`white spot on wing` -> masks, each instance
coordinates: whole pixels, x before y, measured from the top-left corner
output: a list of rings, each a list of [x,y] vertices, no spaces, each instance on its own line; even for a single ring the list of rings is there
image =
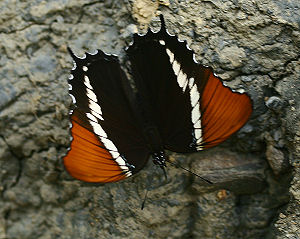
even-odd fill
[[[182,89],[184,93],[188,84],[188,80],[187,82],[186,80],[182,88]]]
[[[88,98],[94,101],[95,102],[97,102],[97,98],[95,94],[91,89],[87,88],[86,89]]]
[[[88,67],[87,66],[83,66],[82,69],[83,71],[87,72],[88,71]]]
[[[169,57],[170,63],[172,64],[174,60],[174,55],[167,47],[166,51]]]
[[[195,124],[198,120],[199,122],[200,114],[200,106],[199,101],[192,110],[192,122]]]
[[[86,113],[86,115],[91,121],[96,122],[97,122],[97,121],[96,117],[92,114],[90,113]]]
[[[104,121],[103,117],[101,117],[103,116],[93,111],[92,114],[97,118],[100,120]]]
[[[202,130],[200,129],[196,129],[194,130],[195,134],[195,138],[197,139],[197,142],[202,136]]]
[[[97,118],[101,120],[104,120],[102,116],[102,112],[100,106],[96,103],[95,102],[90,100],[89,102],[89,106],[92,111],[92,114]]]
[[[84,83],[86,87],[92,90],[94,88],[90,85],[90,81],[88,77],[88,76],[85,75],[84,78]]]
[[[197,103],[198,103],[200,98],[200,94],[199,93],[196,85],[194,85],[190,91],[191,104],[193,108]]]
[[[96,103],[97,102],[91,101],[89,105],[90,107],[93,111],[95,113],[102,115],[102,112],[101,107]]]
[[[120,157],[116,158],[116,160],[117,162],[120,167],[123,171],[127,171],[125,175],[128,177],[132,175],[133,174],[129,171],[126,170],[128,170],[128,166],[127,168],[126,163],[120,155],[118,156]]]
[[[194,78],[193,77],[189,79],[189,87],[191,90],[194,84]]]
[[[186,74],[181,71],[183,70],[180,70],[178,75],[177,77],[177,81],[180,87],[182,88],[186,82],[187,80],[187,78]]]
[[[99,136],[104,137],[104,138],[101,138],[102,143],[104,144],[103,140],[105,137],[106,139],[107,135],[99,123],[95,122],[91,120],[89,121],[93,128],[95,134]]]
[[[165,45],[165,41],[163,40],[159,40],[159,42],[161,45]]]
[[[176,76],[178,75],[180,69],[180,65],[175,59],[172,65],[173,69],[173,70]]]
[[[107,148],[114,159],[116,159],[121,155],[118,152],[117,148],[115,146],[112,141],[107,138],[102,138],[101,140],[105,146]]]

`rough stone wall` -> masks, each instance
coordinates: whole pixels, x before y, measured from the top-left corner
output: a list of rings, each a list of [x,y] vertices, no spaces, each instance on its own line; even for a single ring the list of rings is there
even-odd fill
[[[23,1],[19,0],[1,0],[0,5],[0,239],[101,238],[145,238],[258,239],[262,238],[295,239],[300,238],[300,191],[299,161],[300,155],[300,51],[300,2],[296,0],[212,0],[204,1],[106,0],[98,1],[76,0]],[[213,186],[208,186],[201,180],[177,168],[169,167],[167,182],[159,170],[150,162],[145,170],[134,177],[118,183],[102,185],[84,183],[72,179],[64,170],[61,159],[66,152],[70,142],[68,126],[68,110],[71,100],[68,94],[67,78],[72,65],[71,57],[65,52],[68,45],[79,55],[99,48],[109,53],[124,54],[122,50],[131,39],[131,34],[137,31],[144,32],[153,17],[152,29],[159,29],[159,20],[155,17],[160,13],[164,14],[169,31],[187,40],[198,61],[213,68],[233,88],[245,88],[253,100],[254,110],[252,117],[246,126],[225,143],[212,150],[189,155],[172,154],[185,167],[215,182]],[[145,209],[140,210],[146,188],[150,189]]]

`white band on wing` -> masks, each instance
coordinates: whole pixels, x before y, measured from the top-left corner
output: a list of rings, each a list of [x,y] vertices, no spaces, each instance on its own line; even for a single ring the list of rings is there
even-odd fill
[[[100,140],[109,152],[114,160],[115,160],[121,169],[125,174],[128,177],[132,175],[132,173],[124,160],[121,156],[117,148],[112,141],[108,138],[106,133],[98,121],[99,120],[103,121],[102,112],[100,105],[98,104],[98,100],[93,88],[87,75],[84,75],[84,83],[86,87],[86,92],[88,99],[90,112],[86,113],[86,115],[93,129],[95,134],[99,136]],[[88,67],[84,66],[81,68],[86,72],[88,71]]]
[[[186,73],[184,73],[179,62],[175,59],[174,53],[172,53],[170,49],[166,48],[166,52],[169,57],[169,60],[175,75],[176,75],[178,84],[181,88],[183,92],[185,92],[188,86],[189,91],[192,110],[191,113],[191,117],[194,129],[194,133],[196,140],[196,145],[197,150],[203,150],[203,146],[201,146],[202,140],[201,118],[200,105],[200,93],[195,82],[194,78],[192,77],[188,79]]]

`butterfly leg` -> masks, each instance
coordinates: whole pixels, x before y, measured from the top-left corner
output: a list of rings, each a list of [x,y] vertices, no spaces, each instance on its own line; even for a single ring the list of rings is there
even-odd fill
[[[153,158],[153,162],[154,164],[159,166],[162,169],[165,176],[166,181],[167,180],[167,176],[165,168],[166,166],[166,156],[164,152],[165,151],[159,151],[157,154],[157,152],[152,154]]]

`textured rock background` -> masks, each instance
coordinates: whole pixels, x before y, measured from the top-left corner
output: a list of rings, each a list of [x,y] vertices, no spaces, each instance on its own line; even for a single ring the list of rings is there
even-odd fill
[[[146,238],[257,239],[261,238],[296,239],[300,237],[300,191],[299,161],[300,155],[300,61],[299,57],[300,39],[300,2],[296,0],[228,0],[188,1],[172,0],[168,1],[136,0],[127,1],[115,0],[90,1],[84,0],[63,0],[41,1],[1,0],[0,5],[0,234],[0,239],[101,238]],[[137,31],[144,32],[151,19],[163,12],[169,31],[187,40],[200,62],[214,67],[215,71],[233,88],[246,88],[253,100],[254,112],[248,124],[228,141],[214,149],[191,155],[172,155],[184,166],[217,183],[209,187],[201,180],[173,167],[168,168],[168,181],[150,162],[145,170],[134,177],[119,183],[105,185],[89,184],[74,180],[64,171],[61,159],[69,147],[68,111],[71,100],[68,94],[67,78],[73,62],[66,51],[67,44],[79,55],[99,48],[111,53],[124,54],[123,47],[132,39],[131,34]],[[145,210],[140,210],[146,187],[150,189]],[[160,28],[157,16],[151,24],[153,29]]]

